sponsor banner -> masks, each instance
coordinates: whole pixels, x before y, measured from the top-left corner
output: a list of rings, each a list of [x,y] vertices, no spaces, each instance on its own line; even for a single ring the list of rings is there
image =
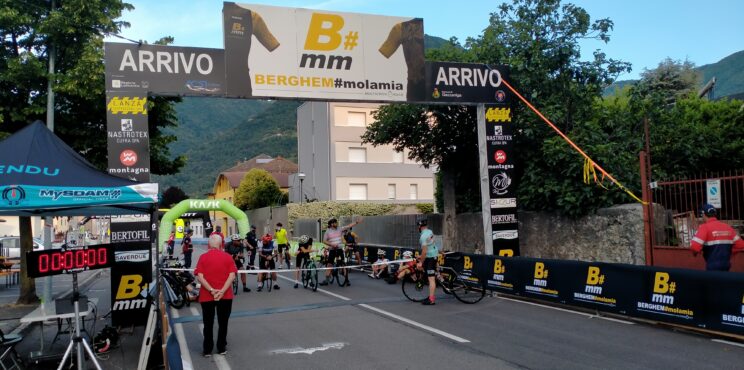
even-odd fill
[[[485,114],[486,150],[489,182],[490,208],[490,216],[492,228],[494,254],[504,256],[512,256],[519,255],[519,247],[516,192],[517,188],[513,142],[513,126],[511,122],[511,108],[508,104],[510,99],[504,98],[503,103],[486,105]]]
[[[115,262],[111,270],[111,292],[112,314],[112,325],[116,326],[145,325],[147,321],[148,312],[148,297],[147,293],[149,284],[152,280],[151,257],[150,249],[151,245],[149,241],[118,243],[114,251]],[[128,225],[125,223],[112,223],[112,235],[115,225]]]
[[[117,93],[107,92],[107,125],[108,171],[112,175],[142,182],[150,182],[149,134],[147,112],[147,92],[138,93],[125,92]]]
[[[148,215],[146,218],[133,222],[121,222],[119,221],[115,222],[112,218],[110,229],[112,242],[149,242],[151,239],[151,226]]]
[[[475,258],[483,261],[484,269],[482,275],[486,283],[488,289],[495,291],[512,294],[517,294],[522,285],[520,278],[518,264],[518,260],[511,258],[490,256]]]
[[[492,68],[483,64],[454,63],[446,62],[426,62],[425,66],[426,72],[426,99],[431,102],[451,103],[455,102],[466,103],[493,103],[510,105],[512,100],[510,91],[502,84],[502,78],[508,77],[508,68],[504,66],[499,66]]]
[[[425,79],[424,63],[423,20],[419,18],[407,18],[348,13],[225,2],[223,9],[226,81],[226,94],[233,97],[275,97],[332,100],[379,101],[424,101]]]
[[[0,187],[0,193],[3,197],[0,201],[0,209],[21,209],[37,207],[47,207],[58,208],[120,204],[124,202],[135,203],[151,203],[157,199],[157,187],[150,184],[145,185],[138,185],[115,188],[73,187],[63,187],[27,185],[13,185]]]
[[[106,91],[112,94],[117,94],[123,92],[140,92],[145,94],[151,92],[160,95],[223,95],[225,82],[224,50],[218,49],[166,46],[145,44],[141,45],[120,43],[104,43],[105,55]]]

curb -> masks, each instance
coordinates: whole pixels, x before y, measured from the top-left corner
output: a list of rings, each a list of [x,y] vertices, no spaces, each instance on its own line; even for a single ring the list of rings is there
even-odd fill
[[[96,273],[92,274],[81,282],[78,282],[79,289],[85,286],[92,280],[98,278],[102,274],[103,270],[98,270]],[[13,335],[20,335],[25,333],[26,329],[33,323],[20,323],[20,325],[14,329],[11,333]],[[72,294],[73,290],[71,287],[70,289],[59,294],[51,298],[54,300],[67,295]]]

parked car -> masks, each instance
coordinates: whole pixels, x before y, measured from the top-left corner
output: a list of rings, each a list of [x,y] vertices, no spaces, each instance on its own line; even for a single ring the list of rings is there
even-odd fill
[[[20,258],[20,236],[12,236],[10,237],[0,237],[0,255],[1,255],[9,259],[16,259]],[[44,249],[43,243],[40,239],[34,238],[33,241],[33,248],[36,252],[36,250]]]

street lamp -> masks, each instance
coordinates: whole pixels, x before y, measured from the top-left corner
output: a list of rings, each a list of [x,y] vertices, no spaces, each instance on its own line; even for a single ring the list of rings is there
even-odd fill
[[[299,174],[298,172],[298,177],[300,181],[300,204],[302,204],[303,200],[303,192],[302,187],[303,189],[303,183],[305,176],[305,174],[300,172]]]

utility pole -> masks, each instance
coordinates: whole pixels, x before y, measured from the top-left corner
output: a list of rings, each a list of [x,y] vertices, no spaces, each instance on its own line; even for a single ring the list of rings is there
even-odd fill
[[[55,107],[53,87],[53,75],[55,71],[55,50],[53,45],[49,42],[47,49],[49,57],[48,72],[47,103],[46,121],[48,129],[54,134],[54,113]],[[53,218],[48,216],[43,218],[43,240],[45,249],[52,249],[52,240]],[[44,282],[44,287],[42,297],[44,303],[50,303],[52,291],[52,276],[46,276]],[[50,13],[55,11],[56,7],[55,0],[51,0],[51,8]]]

